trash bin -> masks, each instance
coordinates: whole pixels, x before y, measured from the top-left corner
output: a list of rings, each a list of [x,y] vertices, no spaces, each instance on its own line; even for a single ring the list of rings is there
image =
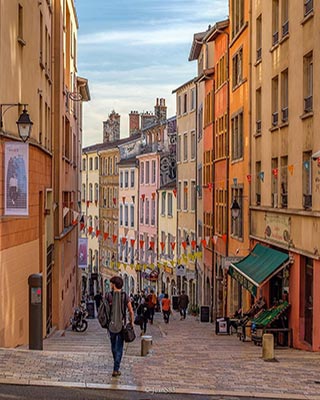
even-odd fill
[[[217,318],[216,321],[216,334],[229,334],[229,318],[225,317],[221,318]]]
[[[86,303],[86,307],[88,314],[88,318],[94,318],[95,316],[95,310],[94,301],[89,301]]]
[[[173,310],[178,310],[179,308],[178,304],[179,300],[179,296],[175,295],[173,295],[172,298],[172,306]]]
[[[152,336],[145,335],[141,337],[141,356],[145,356],[150,352],[152,345]]]
[[[210,322],[210,307],[208,306],[200,306],[200,322]]]

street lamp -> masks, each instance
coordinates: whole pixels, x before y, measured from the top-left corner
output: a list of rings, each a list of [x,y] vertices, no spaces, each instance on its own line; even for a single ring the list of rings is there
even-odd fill
[[[236,199],[234,199],[232,204],[231,207],[231,213],[232,219],[236,220],[239,216],[241,211],[240,205],[238,203]]]
[[[17,125],[20,138],[25,142],[29,139],[30,136],[33,123],[31,120],[26,108],[27,105],[25,103],[23,111],[16,122]],[[18,107],[22,105],[23,104],[17,103],[15,104],[0,104],[0,130],[2,130],[3,126],[3,117],[6,111],[13,107]],[[3,107],[7,107],[6,108],[3,112]]]

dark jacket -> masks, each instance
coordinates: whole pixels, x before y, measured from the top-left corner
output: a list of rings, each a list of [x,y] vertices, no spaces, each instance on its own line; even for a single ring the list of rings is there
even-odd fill
[[[178,304],[180,308],[184,309],[188,307],[189,301],[188,295],[184,294],[181,294],[179,297]]]

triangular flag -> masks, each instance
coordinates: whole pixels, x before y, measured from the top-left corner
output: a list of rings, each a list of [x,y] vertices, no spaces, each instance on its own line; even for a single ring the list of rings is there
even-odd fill
[[[68,213],[70,209],[68,207],[64,207],[63,210],[63,218],[65,218]]]
[[[135,239],[131,239],[130,243],[131,241],[131,247],[134,247],[135,243]]]
[[[192,240],[191,243],[192,248],[195,249],[197,243],[196,240]]]
[[[101,232],[98,228],[96,231],[96,237],[100,237],[99,236]]]
[[[117,235],[113,235],[112,238],[113,243],[115,244],[115,243],[117,239]]]
[[[150,241],[150,247],[153,251],[155,243],[154,241]]]
[[[88,230],[89,234],[92,234],[93,231],[93,227],[91,226],[89,226]]]
[[[160,242],[160,245],[163,253],[165,246],[165,242]]]
[[[216,244],[218,239],[218,237],[219,236],[215,235],[213,237],[213,243]]]
[[[144,240],[140,240],[139,242],[141,250],[143,248],[144,244]]]
[[[185,241],[184,241],[180,244],[182,245],[185,250],[187,246],[187,242]]]
[[[104,232],[103,238],[105,242],[108,238],[109,236],[109,233],[108,232]]]
[[[170,244],[173,251],[174,251],[176,243],[175,242],[171,242]]]
[[[293,175],[294,169],[294,165],[289,165],[288,167],[288,171],[289,171],[291,175]]]
[[[206,239],[202,239],[201,242],[204,248],[205,247],[207,246],[207,242]]]
[[[126,237],[122,237],[121,241],[122,239],[122,244],[125,245],[127,241],[127,238]]]
[[[84,223],[81,223],[80,226],[80,230],[81,232],[84,228],[85,227]]]
[[[226,243],[227,241],[227,236],[228,235],[224,234],[222,236],[223,241]]]

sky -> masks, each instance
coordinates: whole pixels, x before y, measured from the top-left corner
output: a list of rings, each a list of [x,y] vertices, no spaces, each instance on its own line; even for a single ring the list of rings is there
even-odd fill
[[[128,136],[129,126],[128,115],[133,109],[139,112],[154,111],[156,98],[165,98],[168,118],[175,115],[175,96],[171,92],[197,75],[197,61],[189,62],[188,60],[194,33],[205,31],[216,22],[228,18],[228,0],[75,0],[79,23],[78,40],[78,75],[88,79],[91,97],[91,101],[84,104],[84,122],[83,147],[102,142],[102,133],[103,121],[107,120],[109,114],[114,110],[121,115],[120,130],[120,137]]]

